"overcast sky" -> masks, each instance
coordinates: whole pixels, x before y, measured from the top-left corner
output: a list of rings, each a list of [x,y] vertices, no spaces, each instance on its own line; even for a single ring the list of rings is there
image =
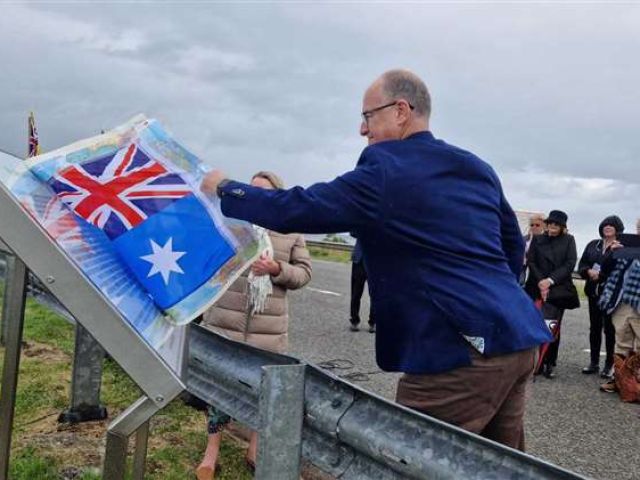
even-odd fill
[[[248,179],[256,170],[269,169],[281,174],[288,186],[330,179],[353,167],[365,142],[358,134],[362,92],[381,72],[394,67],[410,68],[425,80],[433,97],[432,131],[438,137],[476,153],[496,168],[513,208],[528,210],[565,209],[579,248],[596,235],[599,220],[613,212],[621,216],[630,232],[640,214],[640,61],[640,3],[490,2],[377,2],[312,2],[231,3],[213,2],[0,2],[0,149],[24,156],[27,148],[26,121],[29,110],[35,111],[42,149],[50,150],[115,126],[140,112],[157,119],[192,151],[237,179]]]

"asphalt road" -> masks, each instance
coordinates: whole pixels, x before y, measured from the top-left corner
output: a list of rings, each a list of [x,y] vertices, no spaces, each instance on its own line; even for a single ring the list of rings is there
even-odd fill
[[[598,376],[581,374],[580,369],[588,363],[588,316],[586,308],[565,313],[556,378],[551,380],[539,377],[533,382],[526,417],[528,453],[587,476],[599,479],[640,479],[640,405],[622,403],[617,395],[602,393],[597,389],[602,380]],[[364,327],[358,332],[350,332],[348,328],[350,265],[315,260],[313,278],[308,287],[290,294],[290,353],[316,364],[325,363],[336,374],[382,396],[393,399],[398,374],[382,372],[375,363],[373,336]],[[369,304],[365,294],[361,315],[364,321],[367,317]]]

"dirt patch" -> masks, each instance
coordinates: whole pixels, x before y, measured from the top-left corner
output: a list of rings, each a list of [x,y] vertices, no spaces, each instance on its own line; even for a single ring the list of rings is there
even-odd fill
[[[22,352],[25,357],[31,358],[35,357],[44,362],[70,362],[70,356],[56,348],[50,345],[32,341],[23,341]]]
[[[56,411],[34,423],[30,425],[28,430],[21,433],[16,446],[21,447],[30,447],[35,448],[51,457],[56,458],[65,469],[69,469],[69,475],[73,472],[74,467],[101,466],[105,444],[105,433],[109,421],[89,422],[75,425],[61,424],[57,422],[58,411]],[[75,478],[68,475],[63,478]]]

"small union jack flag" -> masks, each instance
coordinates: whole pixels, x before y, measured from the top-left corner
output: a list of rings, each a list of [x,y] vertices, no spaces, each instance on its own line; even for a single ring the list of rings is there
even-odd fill
[[[39,155],[40,149],[37,131],[35,124],[35,120],[33,112],[31,112],[28,119],[28,134],[29,138],[28,141],[28,157]]]
[[[146,154],[136,143],[131,143],[128,148],[120,150],[115,154],[80,164],[75,164],[56,173],[50,181],[51,186],[61,200],[78,215],[104,231],[113,240],[136,226],[152,215],[162,210],[175,201],[190,194],[191,190],[184,180],[176,173],[168,171],[163,165]]]

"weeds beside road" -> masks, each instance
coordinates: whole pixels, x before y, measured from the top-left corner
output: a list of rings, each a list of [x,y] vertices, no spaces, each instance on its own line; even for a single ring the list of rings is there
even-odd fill
[[[109,413],[109,420],[71,425],[57,424],[58,414],[68,407],[74,339],[74,328],[62,318],[29,299],[25,313],[24,340],[20,365],[9,478],[13,480],[100,480],[105,447],[105,434],[108,423],[142,394],[138,388],[114,361],[105,359],[101,398]],[[175,400],[152,418],[145,480],[182,480],[192,477],[206,445],[206,425],[204,415],[186,406],[179,400]],[[227,435],[223,437],[221,458],[222,472],[215,478],[225,480],[240,480],[252,478],[244,465],[244,448],[234,439]],[[0,282],[0,306],[2,301],[3,284]],[[0,353],[0,366],[4,359],[4,348]]]

